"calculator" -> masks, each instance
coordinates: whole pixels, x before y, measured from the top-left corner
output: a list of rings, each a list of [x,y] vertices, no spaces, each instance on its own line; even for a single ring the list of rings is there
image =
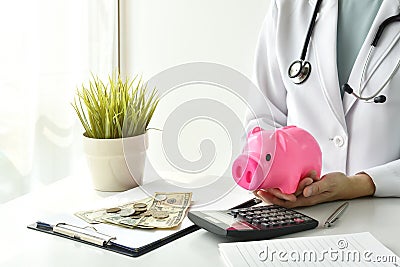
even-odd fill
[[[275,205],[265,205],[259,206],[226,210],[191,211],[189,211],[188,218],[195,224],[202,228],[218,235],[229,237],[242,240],[255,240],[268,239],[288,234],[312,229],[317,227],[318,221],[308,216],[294,210]]]

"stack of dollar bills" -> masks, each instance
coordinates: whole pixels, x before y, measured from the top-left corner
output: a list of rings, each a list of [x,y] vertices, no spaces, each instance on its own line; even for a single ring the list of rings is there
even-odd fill
[[[191,201],[192,193],[162,193],[156,192],[154,196],[113,207],[96,210],[75,212],[76,216],[91,224],[107,223],[129,228],[144,228],[148,229],[157,228],[172,228],[178,226],[183,220],[190,205]]]

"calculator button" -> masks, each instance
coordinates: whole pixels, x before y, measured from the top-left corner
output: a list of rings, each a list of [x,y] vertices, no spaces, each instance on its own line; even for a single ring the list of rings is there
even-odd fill
[[[236,210],[232,210],[227,214],[229,214],[236,218],[239,212]]]
[[[267,228],[271,227],[271,223],[266,222],[262,222],[261,225],[262,228]]]
[[[253,219],[252,222],[252,224],[258,225],[262,223],[261,222],[259,219]]]
[[[275,221],[271,222],[272,227],[276,227],[280,225],[279,221]]]
[[[296,219],[292,219],[297,223],[303,223],[304,221],[305,220],[298,218],[294,218]]]
[[[254,216],[247,216],[243,219],[246,221],[250,223],[252,223],[253,217]]]
[[[246,215],[247,217],[247,214],[243,212],[241,212],[237,215],[242,218],[244,218]]]

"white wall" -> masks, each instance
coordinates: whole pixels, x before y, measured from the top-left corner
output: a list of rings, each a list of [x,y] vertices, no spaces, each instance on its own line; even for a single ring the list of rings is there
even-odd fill
[[[177,65],[192,62],[214,62],[233,68],[251,78],[253,67],[253,58],[259,32],[269,5],[269,0],[126,0],[121,3],[123,12],[121,64],[121,72],[131,74],[142,74],[144,78],[148,79],[160,72]],[[211,174],[219,176],[228,168],[231,161],[233,148],[239,144],[232,144],[232,140],[226,134],[226,129],[229,125],[218,125],[218,121],[209,119],[197,120],[193,118],[193,122],[176,126],[181,127],[178,144],[179,150],[183,157],[191,161],[195,161],[201,158],[206,151],[201,151],[200,146],[202,140],[211,140],[216,148],[217,156],[212,165],[206,172],[202,172],[197,175],[203,179],[205,175]],[[219,89],[215,86],[198,84],[184,87],[172,94],[164,95],[152,122],[152,127],[165,128],[165,121],[175,108],[190,100],[203,97],[208,97],[228,106],[238,117],[244,110],[243,103],[225,91]],[[164,157],[160,132],[151,132],[148,155],[150,162],[146,168],[146,176],[154,175],[154,167],[161,176],[160,170],[166,171],[168,178],[185,176],[175,176],[170,173],[177,170]],[[196,175],[186,173],[192,181]]]
[[[143,73],[144,77],[149,77],[169,67],[186,62],[205,61],[220,63],[234,68],[248,75],[251,75],[254,50],[261,25],[269,5],[269,0],[133,0],[122,1],[124,23],[123,28],[124,35],[122,57],[122,69],[130,73]]]

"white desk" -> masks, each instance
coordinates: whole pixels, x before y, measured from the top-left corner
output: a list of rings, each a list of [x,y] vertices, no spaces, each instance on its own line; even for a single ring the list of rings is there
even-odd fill
[[[94,266],[98,267],[123,266],[219,266],[225,266],[219,254],[218,243],[226,241],[224,239],[202,230],[193,233],[137,258],[133,258],[54,236],[27,229],[27,225],[34,222],[50,212],[60,211],[65,212],[73,212],[84,209],[91,203],[113,194],[107,193],[100,193],[93,190],[89,180],[78,177],[70,177],[57,182],[40,190],[13,200],[0,206],[1,219],[0,224],[0,266],[69,266]],[[369,231],[380,241],[395,253],[400,256],[400,249],[398,223],[400,219],[400,199],[391,198],[383,199],[368,198],[351,201],[348,209],[334,227],[327,229],[320,227],[314,230],[293,234],[285,237],[325,235]],[[338,207],[339,202],[322,204],[317,206],[299,209],[301,211],[313,217],[322,222]]]

